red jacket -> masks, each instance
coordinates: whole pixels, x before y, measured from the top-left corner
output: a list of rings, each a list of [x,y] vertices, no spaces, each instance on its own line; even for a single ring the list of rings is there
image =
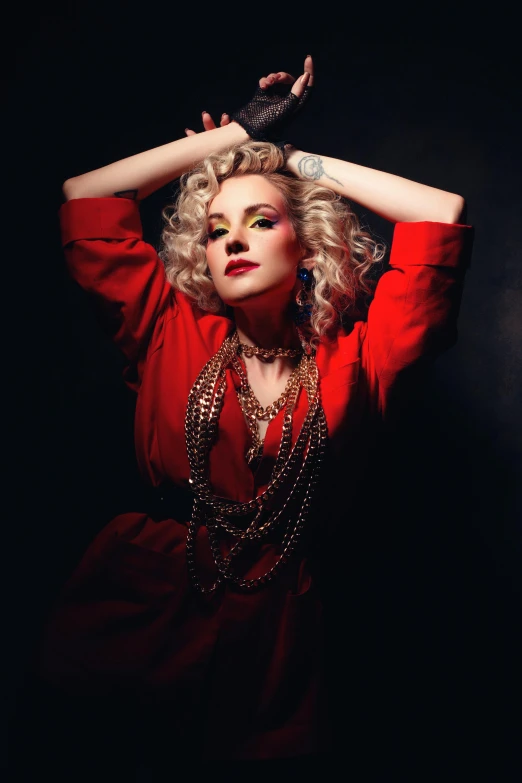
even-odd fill
[[[473,232],[469,226],[421,222],[395,225],[389,269],[381,276],[365,322],[360,321],[332,342],[321,343],[317,355],[323,405],[328,425],[331,463],[344,466],[342,487],[324,478],[330,505],[315,515],[306,550],[268,587],[249,595],[227,588],[212,597],[200,598],[189,585],[185,561],[186,513],[168,507],[164,514],[138,512],[119,515],[97,536],[59,598],[45,633],[41,660],[44,677],[65,690],[129,688],[141,704],[166,703],[175,733],[197,726],[200,753],[209,758],[269,758],[315,751],[328,747],[328,718],[325,694],[322,619],[324,597],[315,585],[315,560],[334,541],[336,497],[343,502],[364,463],[374,424],[386,418],[391,393],[400,372],[422,357],[434,357],[453,344],[465,270],[469,262]],[[143,241],[138,205],[129,199],[73,199],[60,208],[62,239],[70,275],[99,302],[110,335],[126,356],[125,382],[137,392],[135,431],[137,459],[145,481],[156,487],[166,481],[188,488],[189,466],[185,447],[184,424],[188,392],[204,364],[216,352],[233,325],[227,317],[201,312],[168,284],[155,248]],[[214,493],[245,502],[265,490],[278,449],[283,415],[276,416],[268,426],[261,465],[253,474],[244,457],[250,437],[234,391],[239,379],[230,369],[217,441],[210,454],[210,474]],[[200,532],[199,563],[203,580],[211,581],[214,573],[203,526]],[[273,549],[268,543],[246,576],[250,579],[265,570]],[[295,413],[294,440],[306,412],[306,396],[301,393]]]

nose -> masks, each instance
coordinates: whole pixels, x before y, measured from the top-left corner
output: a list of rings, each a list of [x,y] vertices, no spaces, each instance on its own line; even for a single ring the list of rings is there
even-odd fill
[[[237,254],[248,250],[248,244],[246,238],[241,230],[239,229],[234,230],[232,229],[227,237],[226,250],[227,255]]]

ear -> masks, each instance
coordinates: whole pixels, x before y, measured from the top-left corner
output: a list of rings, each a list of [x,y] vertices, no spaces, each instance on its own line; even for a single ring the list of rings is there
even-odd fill
[[[316,260],[314,256],[310,255],[306,255],[306,256],[301,259],[300,258],[299,265],[297,266],[302,267],[311,270],[315,265]]]

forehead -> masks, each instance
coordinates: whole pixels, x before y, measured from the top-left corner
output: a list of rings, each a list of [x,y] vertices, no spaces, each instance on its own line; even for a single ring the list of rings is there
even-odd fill
[[[209,205],[209,212],[219,212],[226,213],[227,209],[232,210],[236,209],[241,210],[249,205],[263,202],[271,204],[281,212],[285,212],[285,205],[283,197],[278,188],[261,175],[255,175],[234,176],[221,183],[219,192]]]

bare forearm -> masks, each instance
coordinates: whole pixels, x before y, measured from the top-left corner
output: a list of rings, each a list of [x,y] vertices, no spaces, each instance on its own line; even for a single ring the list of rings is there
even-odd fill
[[[249,138],[246,132],[239,124],[233,122],[226,126],[185,137],[150,150],[143,152],[69,179],[63,184],[63,193],[66,199],[105,197],[120,195],[141,200],[178,177],[208,155],[225,149],[231,145],[244,141]]]
[[[461,196],[388,173],[349,162],[296,150],[292,150],[288,156],[286,168],[302,178],[316,182],[329,188],[392,222],[405,222],[428,221],[450,223],[457,223],[462,217],[466,203]]]

